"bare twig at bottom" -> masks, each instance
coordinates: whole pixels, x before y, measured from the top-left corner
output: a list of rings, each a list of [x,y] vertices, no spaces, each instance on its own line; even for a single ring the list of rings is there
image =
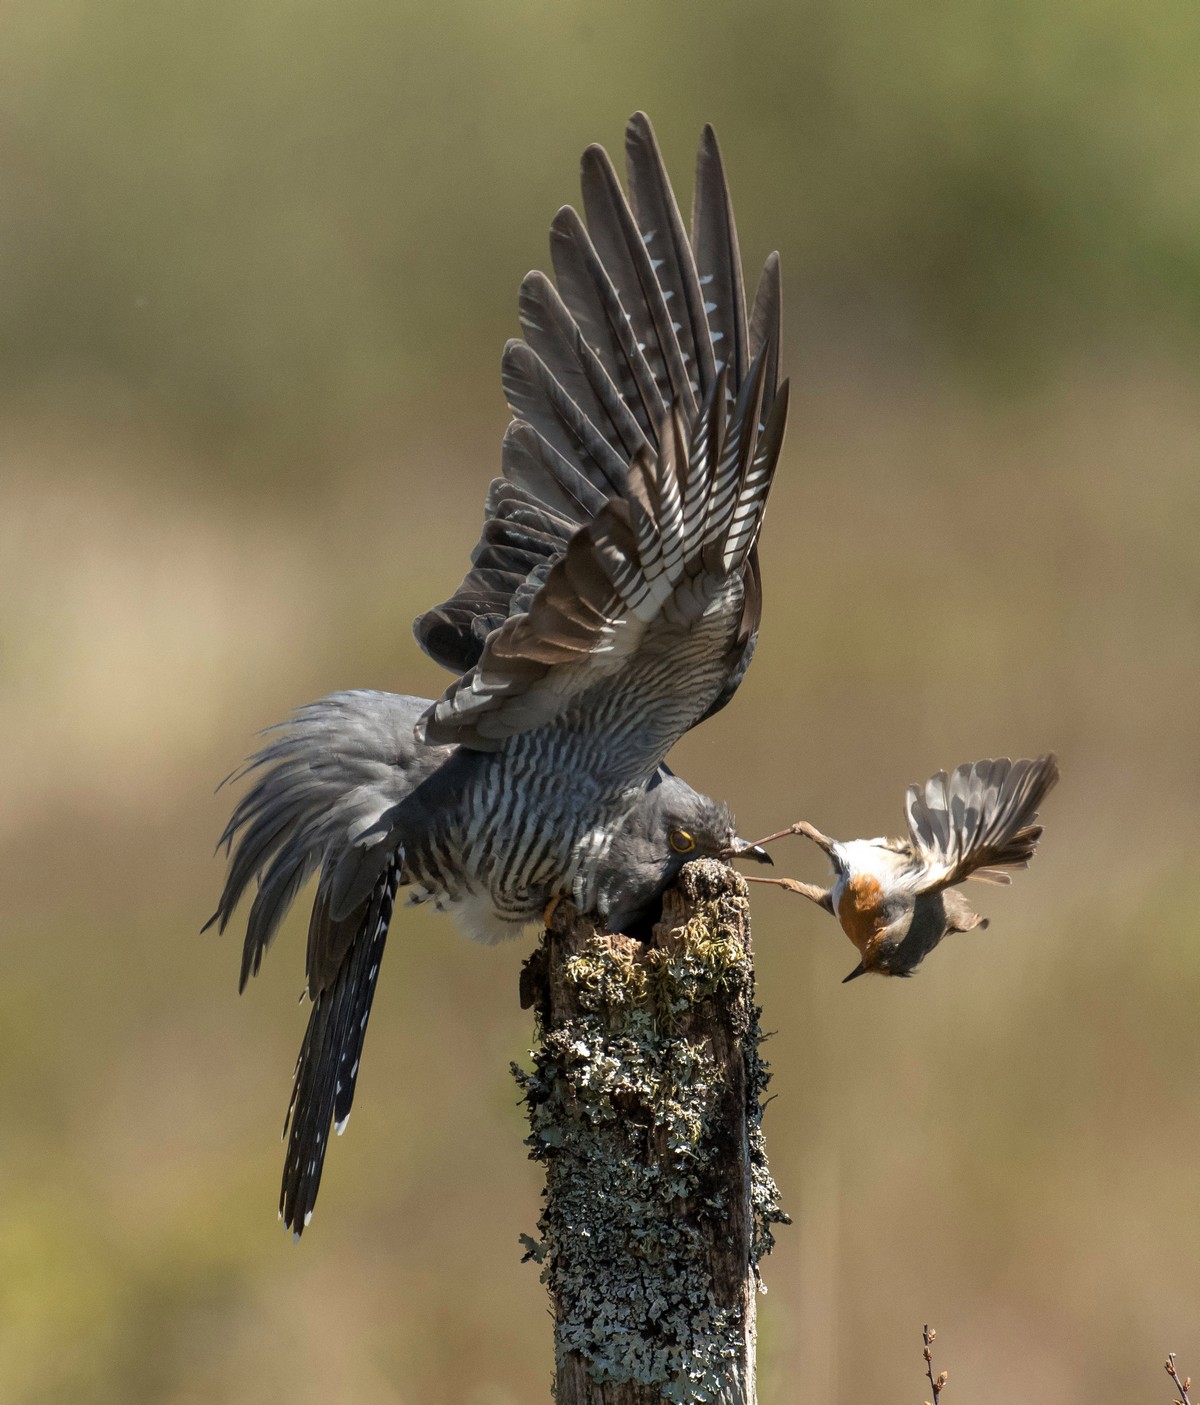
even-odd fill
[[[936,1337],[936,1330],[927,1324],[923,1327],[923,1336],[924,1348],[923,1354],[928,1378],[933,1392],[933,1400],[931,1405],[938,1405],[940,1396],[948,1381],[948,1371],[942,1371],[935,1377],[933,1372],[932,1359],[932,1347]]]

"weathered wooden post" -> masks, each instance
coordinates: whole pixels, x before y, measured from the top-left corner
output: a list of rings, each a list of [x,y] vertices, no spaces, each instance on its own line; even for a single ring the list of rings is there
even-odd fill
[[[514,1067],[529,1112],[531,1156],[546,1166],[546,1184],[537,1240],[526,1236],[528,1256],[539,1263],[554,1306],[557,1405],[660,1405],[660,1401],[755,1405],[755,1303],[759,1259],[773,1247],[772,1224],[786,1222],[767,1163],[761,1129],[762,1097],[769,1075],[761,1058],[746,886],[740,877],[722,864],[707,859],[688,865],[664,899],[663,917],[649,941],[602,935],[564,904],[522,973],[522,1004],[536,1008],[540,1042],[528,1073]]]

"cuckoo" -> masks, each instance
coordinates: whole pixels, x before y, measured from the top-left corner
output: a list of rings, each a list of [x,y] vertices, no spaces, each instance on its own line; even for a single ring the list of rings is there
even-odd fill
[[[637,113],[626,128],[626,194],[604,149],[592,145],[581,158],[582,214],[565,206],[551,222],[553,278],[530,272],[519,289],[521,337],[504,348],[501,379],[512,415],[469,572],[453,596],[414,621],[418,643],[455,678],[438,701],[371,691],[337,692],[297,709],[234,777],[246,785],[222,837],[229,869],[213,921],[223,930],[252,886],[240,985],[255,973],[287,910],[309,878],[317,879],[308,930],[306,990],[312,1006],[293,1081],[279,1212],[296,1234],[310,1221],[331,1131],[349,1118],[371,1006],[395,902],[432,903],[485,943],[515,935],[564,897],[608,931],[633,931],[653,920],[661,894],[687,860],[703,856],[769,861],[766,851],[739,838],[727,806],[696,791],[664,764],[673,743],[730,701],[749,665],[757,640],[762,596],[756,546],[785,428],[788,384],[779,382],[781,295],[778,255],[767,258],[752,303],[746,297],[730,195],[712,128],[701,135],[690,229],[684,225],[648,119]]]

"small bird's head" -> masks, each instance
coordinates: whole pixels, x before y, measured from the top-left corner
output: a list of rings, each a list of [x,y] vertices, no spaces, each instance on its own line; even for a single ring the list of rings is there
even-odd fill
[[[894,894],[884,901],[885,924],[868,944],[861,949],[861,963],[844,980],[848,981],[868,972],[891,976],[912,976],[924,959],[951,932],[965,932],[989,926],[988,921],[973,910],[963,896],[954,889]]]
[[[911,976],[925,953],[915,954],[913,960],[905,956],[905,938],[884,930],[862,948],[860,962],[841,982],[846,984],[862,975],[870,973],[888,976]]]
[[[604,915],[609,930],[626,931],[647,914],[687,861],[707,857],[725,860],[747,858],[764,863],[773,862],[763,848],[738,837],[728,806],[700,793],[672,773],[660,772],[647,790],[641,794],[622,825],[611,836],[597,874],[597,911]]]

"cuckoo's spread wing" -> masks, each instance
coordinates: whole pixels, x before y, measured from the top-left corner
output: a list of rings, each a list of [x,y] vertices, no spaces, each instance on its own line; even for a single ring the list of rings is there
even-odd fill
[[[761,601],[755,544],[785,424],[786,387],[778,387],[780,288],[777,255],[769,257],[748,319],[735,228],[716,140],[707,128],[701,142],[690,241],[685,231],[648,120],[638,113],[627,129],[628,201],[604,150],[590,147],[581,164],[586,223],[568,207],[555,218],[550,242],[558,289],[539,272],[527,276],[520,297],[525,340],[509,343],[503,363],[504,386],[515,417],[504,439],[503,477],[493,483],[472,569],[452,599],[416,620],[417,638],[435,659],[463,674],[425,719],[427,739],[487,748],[565,715],[598,742],[618,697],[624,732],[638,717],[646,724],[636,746],[650,767],[681,732],[725,703],[739,684],[754,648]]]
[[[1052,753],[1033,760],[984,760],[959,766],[951,775],[940,770],[921,787],[909,787],[906,808],[912,843],[924,861],[929,876],[922,886],[923,892],[944,888],[970,877],[1005,884],[1011,881],[1004,869],[1028,867],[1043,829],[1036,822],[1038,809],[1059,775],[1056,757]]]

